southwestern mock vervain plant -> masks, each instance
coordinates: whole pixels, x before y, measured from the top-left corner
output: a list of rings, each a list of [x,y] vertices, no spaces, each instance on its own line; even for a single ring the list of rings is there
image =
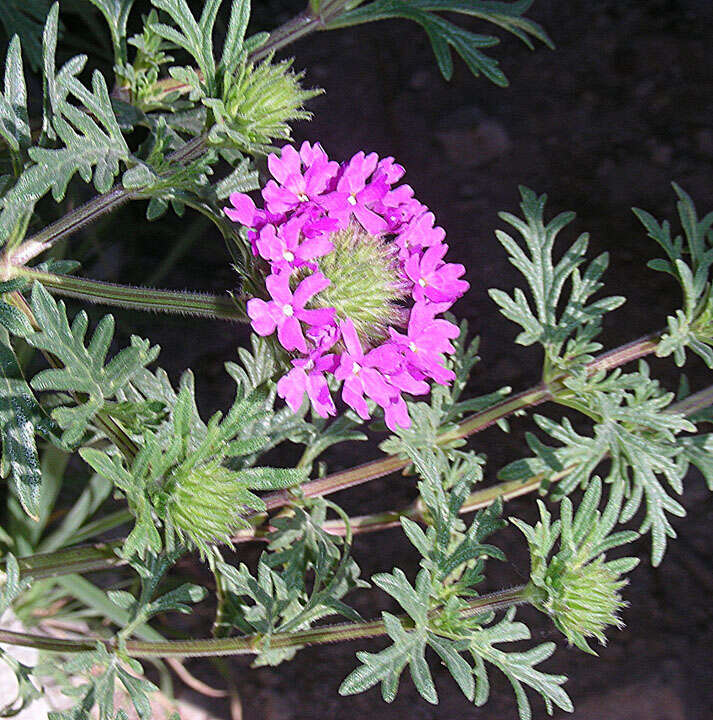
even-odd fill
[[[321,91],[303,87],[304,74],[274,54],[309,33],[398,17],[415,21],[425,30],[444,78],[452,76],[454,49],[474,74],[507,85],[497,61],[482,52],[498,39],[464,30],[438,13],[461,14],[496,24],[531,46],[533,38],[551,46],[545,31],[525,16],[531,0],[310,0],[305,11],[272,32],[248,35],[250,0],[233,0],[224,19],[220,0],[207,0],[196,18],[185,0],[88,0],[66,4],[95,29],[107,22],[114,62],[113,83],[95,68],[89,88],[80,78],[87,56],[55,65],[61,31],[58,2],[8,0],[0,11],[0,23],[9,34],[0,112],[0,471],[7,482],[0,537],[4,566],[0,588],[0,658],[17,677],[17,697],[1,700],[0,716],[15,714],[42,697],[49,678],[67,691],[66,709],[48,713],[50,720],[126,720],[130,703],[140,718],[150,718],[157,687],[143,678],[141,659],[155,663],[164,692],[171,686],[164,658],[182,679],[215,698],[229,693],[236,708],[239,688],[217,691],[196,680],[177,658],[247,654],[259,665],[290,661],[304,646],[381,637],[389,643],[379,652],[357,652],[358,665],[338,690],[347,696],[380,684],[384,700],[393,701],[405,668],[425,701],[439,702],[426,653],[439,657],[467,699],[479,707],[488,700],[492,667],[507,675],[521,720],[532,718],[528,690],[542,697],[547,711],[574,709],[560,676],[539,669],[556,649],[552,641],[522,647],[533,637],[529,625],[515,619],[516,605],[528,604],[545,614],[569,643],[584,651],[622,624],[623,590],[639,558],[609,556],[641,534],[651,534],[651,562],[658,566],[675,531],[669,517],[686,514],[678,499],[690,466],[699,468],[713,491],[713,435],[698,430],[712,419],[713,388],[672,399],[641,358],[652,353],[685,364],[688,349],[713,367],[713,212],[699,220],[691,198],[676,185],[682,237],[641,209],[635,212],[667,256],[650,265],[675,277],[683,289],[683,307],[667,317],[667,328],[600,355],[602,320],[624,297],[594,298],[609,260],[605,253],[588,262],[585,234],[558,253],[554,245],[573,212],[545,221],[546,197],[522,188],[522,216],[500,215],[520,236],[496,233],[528,288],[489,291],[504,316],[522,326],[517,343],[543,347],[542,382],[513,395],[508,387],[481,397],[464,397],[479,345],[445,314],[468,289],[463,265],[445,261],[448,245],[433,213],[416,199],[395,159],[359,152],[340,165],[317,143],[291,144],[291,123],[312,117],[303,105]],[[241,294],[207,294],[133,287],[81,277],[75,260],[32,261],[86,225],[129,201],[145,201],[148,222],[195,210],[219,228],[241,277]],[[190,369],[174,384],[156,363],[160,348],[137,336],[109,359],[115,319],[105,315],[88,336],[89,315],[69,312],[55,293],[90,302],[250,323],[252,344],[225,366],[236,393],[232,407],[203,421]],[[367,586],[351,553],[359,533],[400,527],[421,559],[416,578],[395,566],[370,577],[402,610],[366,622],[349,604],[349,592]],[[531,574],[524,585],[481,595],[488,562],[507,560],[497,544],[503,500],[537,491],[560,506],[557,514],[539,500],[540,520],[533,526],[512,516],[527,541]],[[487,457],[465,446],[467,437],[546,401],[578,414],[579,419],[534,415],[539,433],[523,437],[532,452],[499,470],[500,483],[482,488]],[[324,496],[400,470],[412,479],[414,499],[408,506],[353,518]],[[166,639],[151,621],[160,614],[191,613],[210,591],[181,579],[189,562],[204,563],[212,578],[216,610],[211,637]],[[364,424],[378,407],[390,431],[379,459],[327,474],[321,455],[332,446],[366,439]],[[42,117],[31,121],[22,51],[32,67],[42,69]],[[222,550],[259,538],[267,543],[254,566],[232,562]],[[287,442],[305,448],[295,467],[275,467],[262,456]],[[6,647],[33,647],[43,654],[34,668],[19,662]],[[72,620],[73,638],[57,638],[47,623]],[[81,574],[115,568],[112,584]],[[9,611],[32,633],[6,630]],[[620,528],[643,508],[639,532]],[[78,205],[83,181],[99,194]],[[262,208],[247,194],[262,188]],[[259,176],[265,155],[271,179]],[[634,373],[617,369],[638,359]],[[319,623],[337,614],[347,622]]]
[[[429,392],[428,378],[444,385],[456,377],[445,365],[445,355],[455,352],[451,341],[460,334],[456,325],[440,317],[468,288],[462,265],[442,261],[448,249],[443,228],[434,227],[435,216],[416,199],[410,185],[393,186],[406,172],[393,159],[360,152],[342,166],[330,160],[319,144],[304,143],[299,150],[287,144],[279,155],[268,155],[268,166],[273,177],[261,191],[266,208],[259,210],[249,196],[238,192],[229,197],[233,207],[224,209],[229,218],[246,226],[254,254],[268,262],[270,273],[264,281],[271,300],[251,299],[246,304],[253,329],[261,336],[276,334],[283,349],[301,353],[292,362],[293,367],[277,384],[278,393],[295,412],[300,408],[306,391],[315,412],[323,418],[337,413],[325,374],[343,382],[342,397],[365,421],[371,416],[364,395],[381,407],[389,429],[411,426],[403,393],[420,396]]]

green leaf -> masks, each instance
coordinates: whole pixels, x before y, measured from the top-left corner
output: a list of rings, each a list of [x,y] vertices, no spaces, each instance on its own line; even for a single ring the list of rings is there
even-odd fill
[[[250,0],[237,0],[232,4],[231,13],[221,59],[221,69],[224,74],[231,75],[235,72],[244,54],[244,39],[250,15]]]
[[[579,486],[586,487],[599,466],[609,459],[610,465],[607,482],[619,487],[628,499],[621,512],[622,523],[631,518],[645,500],[645,516],[639,532],[652,532],[652,564],[659,565],[665,551],[667,537],[676,537],[667,515],[684,516],[684,508],[666,491],[666,484],[677,494],[682,493],[682,481],[685,470],[678,458],[684,450],[675,436],[684,431],[692,431],[696,428],[680,414],[664,412],[674,395],[663,393],[656,382],[650,380],[647,366],[642,361],[639,373],[616,375],[609,392],[596,391],[585,397],[588,405],[601,420],[595,424],[592,436],[578,434],[566,417],[559,423],[539,415],[534,417],[539,426],[562,445],[554,451],[562,466],[575,468],[557,483],[556,495],[567,495]],[[551,469],[541,463],[533,463],[533,470],[551,475]],[[583,395],[577,388],[576,381],[567,381],[576,394]]]
[[[570,713],[574,709],[571,700],[561,686],[567,679],[562,675],[554,675],[537,670],[535,666],[546,660],[553,654],[555,647],[554,643],[544,643],[524,652],[514,651],[508,652],[494,646],[505,643],[530,639],[530,631],[523,623],[513,621],[515,609],[511,608],[503,619],[494,625],[478,629],[469,637],[470,649],[475,661],[476,690],[475,703],[478,707],[484,704],[489,694],[489,684],[485,661],[499,669],[508,679],[516,695],[520,720],[531,720],[532,714],[531,707],[523,686],[531,688],[543,697],[548,714],[552,714],[553,704]]]
[[[0,301],[0,324],[12,335],[23,337],[31,335],[34,331],[26,316],[15,307],[5,302]]]
[[[99,643],[94,651],[75,654],[59,668],[68,680],[79,676],[86,678],[87,682],[72,692],[80,698],[77,704],[69,710],[49,713],[50,720],[87,720],[94,715],[91,710],[97,707],[99,720],[117,720],[128,717],[122,709],[115,715],[115,694],[117,682],[121,684],[128,695],[138,717],[142,720],[149,720],[151,713],[149,695],[157,692],[158,688],[142,676],[142,667],[135,659],[121,658],[107,650],[103,644]]]
[[[4,93],[0,95],[0,135],[6,142],[17,161],[21,163],[24,153],[31,143],[27,106],[27,92],[22,62],[20,40],[18,36],[14,36],[8,49],[5,66],[4,83]]]
[[[16,182],[0,201],[0,241],[5,242],[19,222],[34,206],[37,201],[51,190],[55,201],[64,198],[70,180],[78,173],[86,183],[91,182],[101,194],[107,192],[119,170],[120,163],[129,161],[130,153],[113,110],[105,80],[97,70],[93,73],[91,90],[77,79],[86,62],[86,56],[77,56],[71,59],[57,73],[55,65],[55,55],[57,40],[59,4],[55,2],[48,15],[43,38],[44,94],[44,117],[42,138],[39,146],[28,147],[27,153],[31,162],[26,163]],[[23,93],[18,84],[17,93]]]
[[[1,467],[3,477],[11,477],[20,503],[29,516],[35,519],[39,519],[40,505],[41,471],[35,438],[36,434],[46,438],[52,438],[58,429],[55,423],[44,413],[25,380],[6,332],[0,333],[0,433],[2,437],[2,458]]]
[[[131,8],[135,0],[90,0],[90,2],[100,10],[106,21],[109,27],[115,52],[115,60],[117,64],[126,61],[125,41],[128,18]]]
[[[436,652],[441,658],[463,693],[470,701],[474,701],[475,689],[475,683],[473,675],[473,670],[466,660],[459,654],[460,646],[456,643],[445,638],[439,637],[433,633],[429,633],[428,643]]]
[[[683,297],[683,307],[667,318],[668,331],[664,333],[656,349],[657,357],[673,356],[677,366],[683,366],[687,347],[705,361],[709,368],[713,368],[713,294],[710,274],[713,263],[713,211],[699,220],[692,198],[674,182],[673,187],[678,196],[677,211],[683,234],[672,235],[671,224],[666,220],[660,223],[646,211],[634,208],[634,212],[646,229],[649,237],[655,240],[664,251],[668,258],[651,261],[648,267],[671,274],[680,283]]]
[[[221,634],[226,635],[234,627],[245,633],[257,633],[264,636],[263,648],[257,663],[275,665],[294,656],[295,649],[284,651],[270,648],[270,638],[275,633],[307,628],[318,619],[337,614],[356,622],[362,621],[359,615],[342,600],[354,588],[367,586],[359,577],[359,570],[350,556],[350,544],[324,529],[327,507],[337,508],[321,498],[305,500],[307,507],[294,506],[290,513],[276,516],[271,523],[274,527],[268,537],[268,549],[261,555],[255,576],[243,564],[238,569],[223,562],[217,563],[216,570],[227,593],[223,605]]]
[[[449,80],[453,72],[451,48],[457,52],[474,75],[482,74],[497,85],[505,86],[509,83],[496,61],[480,50],[499,43],[498,37],[471,33],[435,14],[439,12],[463,13],[491,22],[511,32],[532,48],[530,37],[538,39],[551,47],[551,42],[543,30],[535,23],[522,16],[531,4],[531,0],[512,2],[489,2],[445,0],[376,0],[338,14],[326,23],[328,28],[343,27],[385,19],[402,18],[411,20],[422,26],[428,36],[440,70],[445,79]]]
[[[381,682],[382,686],[382,696],[386,702],[392,702],[395,697],[398,686],[398,678],[408,664],[415,685],[422,697],[432,704],[437,704],[438,700],[432,678],[425,660],[426,639],[425,630],[406,632],[403,628],[399,619],[385,611],[382,615],[388,634],[393,641],[392,645],[378,653],[358,652],[357,657],[362,664],[353,671],[341,684],[339,690],[340,695],[348,695],[360,693]]]
[[[166,12],[174,22],[175,28],[164,23],[155,23],[151,25],[151,29],[160,36],[189,53],[198,66],[203,76],[203,81],[207,87],[207,95],[214,91],[216,67],[213,53],[212,34],[216,16],[221,0],[208,0],[204,5],[202,14],[198,22],[194,17],[188,5],[186,0],[152,0],[152,4],[158,9]]]
[[[580,235],[559,260],[555,263],[553,248],[559,232],[574,220],[574,213],[561,213],[545,225],[544,218],[545,194],[539,197],[529,189],[521,187],[523,220],[508,213],[500,213],[500,217],[516,229],[524,241],[525,249],[511,236],[501,231],[496,231],[496,236],[510,256],[510,261],[524,276],[529,286],[532,299],[532,304],[520,288],[516,288],[512,296],[500,290],[491,289],[488,294],[498,304],[503,315],[524,328],[515,341],[521,345],[530,345],[537,342],[544,346],[546,357],[545,375],[587,362],[601,346],[592,340],[599,334],[604,314],[620,306],[625,300],[619,296],[607,297],[588,304],[589,298],[602,287],[600,279],[608,265],[608,255],[604,253],[593,260],[582,273],[579,268],[585,261],[588,242],[587,234]],[[569,288],[568,297],[562,295],[567,284]]]
[[[5,566],[2,579],[3,581],[0,587],[0,617],[4,614],[7,609],[11,607],[13,602],[18,598],[20,594],[29,588],[31,584],[31,578],[20,579],[20,575],[19,566],[17,560],[13,554],[9,553],[5,556]]]
[[[39,283],[34,283],[30,305],[41,330],[26,339],[32,346],[46,351],[60,360],[65,367],[41,371],[31,381],[32,388],[42,391],[58,391],[75,393],[75,404],[54,409],[53,416],[64,430],[63,441],[70,446],[78,443],[95,415],[102,410],[106,399],[114,397],[131,380],[134,375],[157,357],[160,348],[151,346],[148,341],[133,336],[131,346],[121,351],[105,366],[105,361],[113,335],[114,321],[111,315],[104,316],[98,325],[88,346],[84,346],[88,323],[87,315],[83,311],[77,314],[70,327],[63,301],[56,302]],[[87,397],[83,402],[79,395]]]
[[[685,463],[681,470],[682,475],[687,472],[687,464],[690,463],[697,467],[704,477],[708,487],[713,492],[713,435],[707,434],[683,438],[680,439],[683,449],[681,457]]]

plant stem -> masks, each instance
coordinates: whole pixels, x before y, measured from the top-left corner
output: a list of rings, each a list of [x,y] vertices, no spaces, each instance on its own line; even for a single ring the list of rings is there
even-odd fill
[[[252,53],[250,59],[254,61],[258,61],[277,51],[291,43],[318,29],[321,24],[319,17],[314,16],[309,10],[305,10],[294,17],[272,32],[266,42]]]
[[[499,499],[506,501],[538,490],[545,479],[552,483],[558,482],[576,469],[577,465],[571,465],[556,473],[549,474],[541,473],[525,478],[502,482],[473,492],[468,496],[459,510],[459,514],[465,514],[487,507]],[[349,523],[354,534],[378,531],[399,525],[401,516],[416,520],[421,519],[420,507],[417,502],[400,509],[350,518]],[[666,412],[690,415],[713,404],[713,385],[669,406]],[[322,525],[323,529],[335,535],[344,535],[346,529],[343,520],[329,520]],[[243,542],[252,539],[242,535],[238,541]],[[259,538],[260,529],[254,534]]]
[[[246,322],[246,316],[229,296],[221,296],[192,292],[165,290],[129,286],[67,275],[61,275],[24,268],[17,269],[17,275],[41,282],[47,288],[56,293],[93,302],[138,310],[172,313],[225,320]]]
[[[125,189],[122,185],[117,184],[105,194],[96,196],[87,202],[62,217],[25,241],[11,254],[10,263],[16,266],[22,266],[48,249],[60,240],[83,228],[105,214],[134,199],[135,193]]]
[[[96,196],[48,226],[25,241],[11,254],[10,261],[12,265],[22,266],[50,248],[60,240],[71,235],[105,214],[118,208],[130,201],[143,198],[141,191],[128,190],[118,183],[106,193]],[[326,4],[322,17],[313,15],[307,11],[301,13],[271,32],[265,44],[250,55],[250,60],[257,61],[310,33],[323,27],[326,20],[332,18],[339,13],[345,4],[345,0],[335,0]],[[199,136],[190,140],[166,158],[175,163],[186,163],[203,154],[208,147],[206,136]]]
[[[465,419],[454,429],[438,436],[436,440],[440,446],[469,436],[485,429],[518,410],[538,405],[553,399],[562,386],[561,382],[565,375],[547,385],[541,383],[497,403],[489,408],[474,414]],[[338,472],[302,485],[300,490],[307,497],[323,496],[382,477],[407,467],[411,461],[395,456],[388,456],[382,459],[369,462],[348,470]],[[614,368],[649,354],[655,350],[660,332],[649,334],[601,355],[586,366],[590,373]],[[294,496],[288,491],[280,491],[263,497],[268,510],[276,509],[290,503]]]
[[[454,429],[438,436],[437,441],[440,446],[481,431],[493,425],[500,420],[517,411],[526,407],[532,407],[552,399],[551,389],[541,383],[506,399],[465,419]]]
[[[124,646],[128,655],[138,658],[203,657],[259,654],[266,639],[260,634],[236,638],[216,638],[192,640],[156,641],[127,641]],[[269,640],[269,648],[274,649],[299,649],[305,646],[357,640],[377,637],[387,634],[383,620],[373,620],[369,622],[333,624],[291,633],[274,633]],[[110,649],[115,649],[115,641],[108,641],[101,638],[81,639],[64,639],[48,638],[41,635],[0,630],[0,643],[22,646],[63,653],[83,652],[94,649],[96,642],[102,642]],[[528,602],[530,598],[528,587],[524,585],[482,596],[471,601],[460,613],[465,618]],[[398,617],[406,629],[413,629],[413,622],[408,616],[402,615]],[[437,617],[441,611],[439,607],[428,614],[433,618]]]
[[[103,549],[110,544],[95,552],[92,547],[72,549],[21,559],[21,571],[24,576],[45,577],[80,571],[73,563],[87,563],[87,571],[125,564],[114,556],[108,563]],[[315,497],[327,495],[374,480],[407,467],[410,462],[396,455],[377,460],[306,483],[300,487],[306,497]],[[466,419],[454,430],[439,437],[439,442],[450,441],[478,432],[518,409],[544,402],[549,396],[540,384],[511,397]],[[535,476],[524,480],[511,481],[476,491],[465,501],[462,512],[468,512],[487,506],[500,496],[506,500],[537,490],[543,478]],[[650,338],[657,336],[652,334],[602,355],[590,364],[590,368],[597,370],[603,365],[610,368],[637,358],[656,349]],[[366,516],[354,519],[357,523],[356,533],[374,531],[397,525],[402,515],[418,511],[414,507],[379,514],[377,518]],[[713,402],[713,386],[684,400],[678,412],[694,411]],[[294,496],[285,489],[262,497],[267,510],[274,510],[292,503]],[[238,531],[232,540],[237,543],[259,539],[265,535],[266,529],[257,527]],[[339,535],[343,532],[341,521],[335,520],[328,525]],[[78,556],[70,555],[66,564],[65,553],[81,552]],[[39,565],[35,566],[34,557],[43,558]],[[245,519],[253,518],[260,513],[250,513]],[[677,404],[671,410],[679,408]]]
[[[123,546],[123,539],[106,543],[101,543],[88,546],[74,547],[48,553],[40,553],[25,557],[17,558],[21,577],[30,577],[37,579],[58,577],[68,574],[79,574],[99,570],[107,569],[124,565],[126,561],[116,555],[116,550]]]

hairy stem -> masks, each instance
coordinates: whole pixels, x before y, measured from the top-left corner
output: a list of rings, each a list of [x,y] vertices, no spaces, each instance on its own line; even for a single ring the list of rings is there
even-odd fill
[[[259,654],[266,638],[257,634],[235,638],[216,638],[192,640],[154,641],[127,641],[124,647],[128,655],[138,658],[202,657]],[[298,649],[306,646],[350,641],[378,637],[386,634],[385,624],[380,619],[366,622],[333,624],[295,632],[273,634],[269,639],[269,648],[274,649]],[[115,641],[108,641],[100,638],[64,639],[49,638],[41,635],[0,630],[0,643],[30,647],[53,652],[70,653],[91,650],[100,641],[110,649],[115,649]],[[524,585],[482,596],[471,601],[461,612],[463,618],[481,614],[528,602],[530,598],[528,587]],[[413,621],[407,616],[402,615],[398,617],[406,629],[413,628]],[[440,609],[435,609],[428,614],[434,618],[438,616]]]
[[[143,198],[141,191],[129,190],[118,183],[106,193],[96,196],[48,226],[22,243],[10,256],[11,265],[22,266],[50,248],[60,240],[69,236],[106,214],[133,200]],[[316,30],[323,29],[326,21],[332,19],[342,11],[347,0],[333,0],[326,3],[322,12],[316,16],[307,11],[301,13],[271,32],[268,41],[250,55],[250,60],[255,61],[259,60]],[[198,136],[187,142],[180,148],[167,157],[172,163],[187,163],[203,154],[208,148],[206,136]]]
[[[120,566],[125,564],[124,560],[116,555],[116,551],[123,545],[123,539],[111,542],[70,548],[48,553],[40,553],[18,559],[21,578],[30,576],[34,579],[56,577],[68,574],[78,574]]]
[[[17,275],[41,282],[44,286],[54,293],[82,299],[86,301],[138,310],[170,313],[225,320],[246,322],[247,318],[231,297],[192,292],[165,290],[129,286],[67,275],[61,275],[24,268],[17,271]]]
[[[556,473],[540,473],[526,478],[507,481],[474,491],[468,496],[459,510],[460,514],[470,513],[489,506],[499,499],[505,501],[537,491],[544,480],[555,483],[572,473],[577,466],[571,465]],[[349,524],[353,533],[357,534],[378,531],[398,526],[402,517],[422,521],[420,505],[417,501],[400,509],[350,518]],[[690,415],[713,404],[713,385],[669,406],[666,412]],[[323,529],[335,535],[344,535],[346,530],[344,521],[336,519],[323,524]],[[257,528],[252,537],[247,537],[248,530],[235,540],[242,542],[252,539],[259,539],[262,534],[262,528]]]
[[[306,497],[319,497],[362,484],[405,468],[410,462],[396,455],[377,460],[306,483],[300,487]],[[114,556],[109,563],[103,553],[110,544],[95,552],[92,546],[76,549],[81,555],[69,557],[69,564],[65,563],[65,555],[76,550],[64,550],[42,556],[31,556],[21,560],[21,571],[25,576],[44,577],[80,571],[72,563],[91,563],[89,569],[93,570],[125,564]],[[449,441],[470,435],[488,427],[516,410],[542,403],[550,397],[540,384],[467,418],[454,430],[439,437],[439,442]],[[540,475],[528,479],[511,481],[476,491],[465,501],[461,512],[470,512],[489,505],[500,497],[506,500],[538,490],[543,479]],[[656,345],[651,339],[658,335],[652,334],[602,355],[589,365],[593,372],[604,367],[609,369],[643,356],[655,349]],[[355,533],[374,531],[397,525],[402,514],[411,517],[414,508],[410,507],[378,514],[377,518],[366,516],[356,519]],[[713,386],[671,406],[672,411],[691,413],[713,402]],[[289,491],[279,491],[262,497],[268,511],[289,505],[295,498]],[[232,540],[237,543],[251,541],[265,536],[266,528],[258,526],[239,530]],[[342,534],[344,530],[342,521],[334,520],[328,525],[335,533]],[[35,568],[34,557],[41,557],[42,561]],[[259,513],[253,512],[246,519],[255,518]],[[116,548],[122,541],[117,541]]]
[[[452,430],[437,437],[437,444],[443,445],[469,436],[485,429],[518,410],[538,405],[556,398],[556,393],[562,390],[562,376],[547,385],[540,383],[500,402],[463,420]],[[308,497],[322,496],[352,487],[387,475],[407,467],[410,461],[396,456],[388,456],[382,459],[369,462],[348,470],[338,472],[302,485],[300,489]],[[655,351],[660,333],[656,332],[645,336],[601,355],[590,363],[587,368],[590,373],[611,369],[645,356]],[[292,495],[287,491],[280,491],[263,497],[268,510],[284,506],[292,501]]]

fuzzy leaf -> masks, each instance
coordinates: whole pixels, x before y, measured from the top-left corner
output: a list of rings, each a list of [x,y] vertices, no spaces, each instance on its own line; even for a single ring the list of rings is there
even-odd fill
[[[538,196],[529,189],[521,187],[523,220],[508,213],[500,213],[500,217],[515,228],[524,240],[525,249],[511,236],[501,231],[496,232],[497,238],[509,253],[511,263],[523,274],[529,285],[532,301],[531,305],[521,288],[516,288],[512,297],[500,290],[489,290],[490,296],[500,307],[502,314],[524,328],[516,340],[519,344],[528,345],[538,342],[544,346],[549,369],[558,371],[591,359],[591,353],[601,348],[593,340],[599,333],[603,315],[621,305],[625,298],[618,296],[604,298],[588,304],[589,298],[601,288],[600,278],[609,264],[606,252],[593,260],[582,273],[579,268],[585,262],[588,240],[586,233],[580,236],[556,263],[554,259],[553,249],[558,233],[574,219],[574,213],[562,213],[545,225],[543,217],[546,195]],[[562,295],[567,284],[570,291],[563,301]]]
[[[17,159],[21,160],[24,153],[31,143],[27,106],[27,92],[22,62],[20,40],[16,35],[11,41],[6,58],[4,80],[4,93],[0,95],[0,135],[5,141]]]
[[[87,315],[83,311],[77,314],[70,327],[63,301],[57,303],[42,286],[37,283],[33,286],[31,302],[33,312],[41,330],[28,338],[29,343],[52,354],[63,363],[64,368],[43,370],[33,378],[31,385],[35,390],[77,393],[87,396],[84,402],[77,398],[76,405],[57,408],[52,415],[64,430],[63,439],[69,446],[78,443],[92,419],[103,408],[105,399],[115,396],[132,378],[136,373],[157,357],[160,348],[150,346],[148,341],[133,336],[131,346],[121,351],[105,366],[105,361],[113,335],[114,321],[111,315],[104,316],[98,325],[88,346],[84,346],[88,322]]]
[[[444,19],[435,13],[440,12],[463,13],[491,22],[511,32],[532,48],[530,37],[538,39],[551,47],[551,42],[541,27],[522,16],[531,4],[531,0],[497,3],[450,0],[376,0],[339,14],[327,23],[327,28],[337,28],[385,19],[400,18],[411,20],[421,25],[427,34],[439,67],[445,79],[449,80],[453,72],[452,48],[466,63],[471,72],[477,76],[482,74],[497,85],[507,86],[508,82],[497,61],[482,52],[483,48],[491,47],[499,42],[497,37],[471,33]]]
[[[48,14],[43,37],[44,92],[44,120],[41,146],[28,147],[27,154],[32,162],[27,163],[15,183],[0,200],[0,241],[5,242],[19,222],[34,206],[37,201],[51,190],[55,201],[64,198],[70,180],[78,173],[86,183],[92,182],[100,193],[107,192],[119,170],[120,163],[129,160],[130,153],[113,110],[105,80],[97,70],[93,73],[91,90],[77,79],[87,60],[86,56],[77,56],[71,59],[57,72],[55,62],[58,27],[59,4],[55,3]],[[23,93],[16,78],[18,96]],[[60,147],[48,147],[56,143]]]
[[[46,438],[51,438],[58,427],[44,412],[35,398],[23,375],[6,333],[2,331],[0,335],[0,433],[2,437],[2,458],[1,467],[3,477],[11,477],[20,503],[29,516],[38,519],[39,513],[41,471],[35,438],[36,434]]]
[[[711,267],[713,263],[713,211],[699,220],[693,201],[685,191],[674,183],[673,187],[678,196],[677,209],[683,235],[672,235],[671,224],[666,220],[660,223],[646,211],[634,208],[634,212],[646,229],[649,237],[656,241],[668,258],[651,261],[648,267],[671,274],[680,283],[683,299],[683,307],[667,318],[667,329],[657,347],[656,354],[660,357],[673,356],[677,365],[681,367],[685,363],[686,347],[702,358],[709,368],[713,368],[713,296],[711,278]]]
[[[125,40],[128,17],[132,6],[135,0],[90,0],[101,12],[109,26],[113,45],[116,51],[122,49],[122,42]],[[117,53],[116,61],[120,62],[124,60],[120,53]]]

